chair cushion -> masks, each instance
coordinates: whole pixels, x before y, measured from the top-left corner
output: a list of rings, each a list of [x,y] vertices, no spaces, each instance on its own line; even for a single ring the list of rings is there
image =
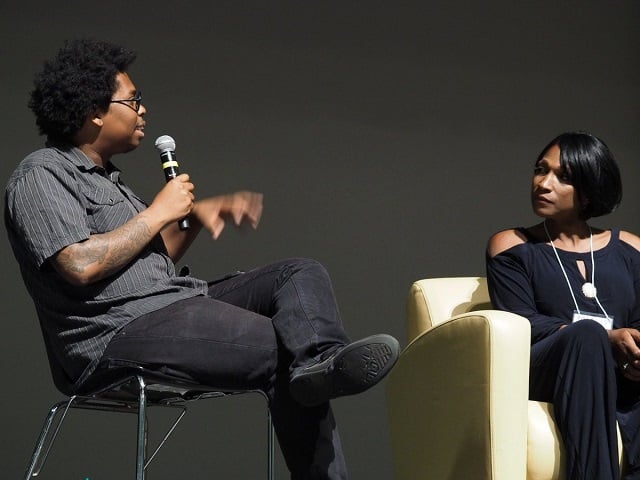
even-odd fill
[[[564,447],[560,434],[557,428],[552,404],[544,402],[528,401],[527,457],[527,480],[565,480]],[[618,448],[620,465],[623,466],[623,448],[619,428],[618,431]]]

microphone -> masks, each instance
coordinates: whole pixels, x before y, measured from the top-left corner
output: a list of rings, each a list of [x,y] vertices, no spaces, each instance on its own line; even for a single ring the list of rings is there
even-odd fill
[[[179,168],[175,151],[176,145],[174,140],[171,136],[165,135],[156,138],[155,145],[159,152],[166,181],[168,182],[179,175]],[[185,217],[178,222],[180,230],[187,230],[190,226],[188,218]]]

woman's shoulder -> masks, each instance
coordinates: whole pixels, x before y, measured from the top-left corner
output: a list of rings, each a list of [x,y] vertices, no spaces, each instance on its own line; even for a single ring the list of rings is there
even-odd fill
[[[621,230],[619,233],[620,240],[630,245],[640,252],[640,236],[630,232]]]
[[[504,252],[518,245],[527,243],[528,239],[528,235],[527,231],[531,229],[517,228],[510,228],[498,232],[492,235],[488,241],[487,252],[490,257],[494,257],[499,254]]]

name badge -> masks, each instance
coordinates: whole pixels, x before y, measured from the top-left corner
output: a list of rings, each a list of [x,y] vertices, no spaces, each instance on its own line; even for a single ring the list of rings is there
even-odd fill
[[[598,323],[607,330],[611,330],[613,326],[613,316],[606,316],[601,314],[588,312],[581,312],[573,311],[573,322],[588,319],[592,320]]]

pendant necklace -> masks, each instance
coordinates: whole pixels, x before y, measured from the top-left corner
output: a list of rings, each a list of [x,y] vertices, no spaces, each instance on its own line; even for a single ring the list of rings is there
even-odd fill
[[[595,264],[593,248],[593,234],[590,226],[588,226],[590,234],[590,246],[591,268],[591,281],[586,281],[582,286],[582,292],[585,297],[590,299],[594,299],[607,318],[608,318],[608,315],[602,306],[597,296],[597,290],[595,286]],[[557,250],[549,233],[545,220],[543,223],[544,229],[566,281],[570,291],[577,312],[581,313],[567,274],[558,254]]]

